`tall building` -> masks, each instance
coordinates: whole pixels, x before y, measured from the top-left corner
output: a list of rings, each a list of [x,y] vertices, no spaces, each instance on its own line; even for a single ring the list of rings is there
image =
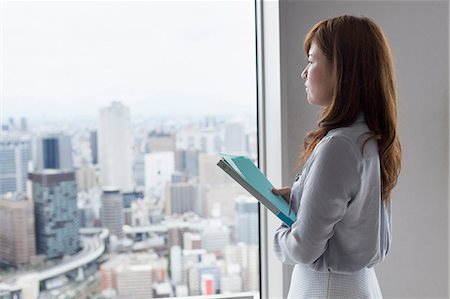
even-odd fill
[[[225,127],[225,151],[230,154],[241,154],[245,153],[246,147],[246,139],[244,127],[244,123],[235,121],[228,123]]]
[[[198,184],[194,183],[176,183],[174,184],[171,183],[167,184],[166,201],[166,214],[170,215],[175,214],[182,214],[190,211],[202,216],[201,196],[200,197]]]
[[[170,249],[170,266],[171,280],[174,286],[180,285],[184,283],[182,279],[183,269],[184,266],[182,262],[182,250],[180,246],[172,246]]]
[[[65,134],[59,133],[49,134],[37,137],[36,147],[35,168],[35,172],[43,169],[53,169],[68,170],[73,169],[73,162],[72,151],[71,138]]]
[[[145,155],[145,193],[151,197],[163,197],[166,183],[171,182],[171,176],[174,171],[174,152],[157,152],[155,153],[150,153]]]
[[[31,158],[31,144],[29,139],[25,137],[2,136],[0,143],[0,195],[10,192],[26,192],[26,184],[28,168],[28,163]]]
[[[203,185],[202,188],[203,202],[205,217],[209,218],[214,217],[217,212],[221,216],[230,218],[231,219],[235,219],[236,209],[233,203],[233,199],[241,195],[246,195],[249,193],[238,184],[234,183],[229,184],[217,185]]]
[[[84,165],[79,167],[75,170],[77,186],[77,190],[80,192],[81,191],[86,191],[86,192],[91,189],[98,187],[98,181],[96,173],[96,170],[94,165]]]
[[[32,258],[36,255],[35,234],[34,211],[33,202],[22,195],[16,195],[9,193],[2,196],[0,196],[0,218],[3,223],[0,227],[0,261],[4,263],[16,266],[28,264]]]
[[[259,236],[258,207],[258,202],[253,197],[247,196],[240,196],[235,199],[236,213],[236,242],[243,242],[247,244],[258,244],[259,240]]]
[[[91,131],[90,134],[91,153],[92,155],[92,162],[94,165],[98,164],[98,146],[97,135],[97,131]]]
[[[135,153],[134,155],[133,168],[132,166],[133,174],[133,182],[135,187],[140,189],[144,189],[145,187],[145,154],[141,153]]]
[[[102,194],[101,199],[101,211],[100,209],[102,227],[109,229],[110,235],[115,235],[118,239],[122,239],[124,237],[123,228],[124,223],[123,210],[123,196],[118,188],[112,187],[105,187]]]
[[[111,105],[100,110],[98,137],[98,155],[100,170],[100,184],[103,186],[116,186],[122,191],[127,191],[131,189],[133,185],[132,180],[132,150],[129,107],[124,106],[121,102],[114,101]]]
[[[230,242],[230,232],[228,227],[219,222],[211,221],[205,229],[201,233],[202,247],[209,252],[219,252],[224,251],[226,247]]]
[[[175,157],[175,166],[176,170],[184,174],[184,176],[188,178],[195,177],[199,176],[199,150],[177,150]]]
[[[234,181],[230,178],[228,174],[227,174],[217,166],[217,162],[218,162],[220,158],[217,154],[211,155],[199,154],[199,182],[203,185],[215,185],[230,184],[230,183],[234,184]]]
[[[49,258],[59,257],[76,253],[80,249],[79,220],[77,205],[77,190],[74,171],[70,171],[47,169],[41,170],[43,171],[30,173],[29,177],[32,183],[32,193],[35,206],[36,240],[38,254],[39,253],[45,254]]]
[[[225,259],[228,268],[231,268],[238,264],[241,271],[242,283],[242,287],[243,291],[257,291],[259,288],[259,245],[249,245],[242,243],[235,245],[229,245],[225,250]],[[227,273],[230,274],[235,274],[233,273]]]

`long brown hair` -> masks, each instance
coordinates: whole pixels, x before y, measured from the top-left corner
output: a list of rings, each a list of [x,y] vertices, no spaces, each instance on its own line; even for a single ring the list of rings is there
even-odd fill
[[[307,34],[304,43],[305,54],[308,55],[312,42],[315,42],[332,65],[333,93],[330,106],[324,108],[320,116],[317,129],[307,134],[304,143],[304,148],[300,158],[303,165],[319,142],[331,129],[349,126],[354,122],[361,110],[365,116],[366,121],[371,133],[363,145],[371,139],[376,139],[378,144],[381,172],[381,193],[383,202],[387,204],[390,199],[390,194],[397,182],[401,166],[401,147],[397,132],[397,113],[395,79],[393,61],[390,48],[383,32],[380,27],[369,18],[349,16],[346,15],[321,21],[314,25]]]

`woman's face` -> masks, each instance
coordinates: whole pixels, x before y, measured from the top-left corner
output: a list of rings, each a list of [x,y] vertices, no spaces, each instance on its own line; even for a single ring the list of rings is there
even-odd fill
[[[308,55],[308,64],[302,72],[301,77],[305,80],[305,84],[308,102],[313,105],[325,107],[331,104],[333,84],[332,83],[332,68],[330,63],[315,42],[313,40]]]

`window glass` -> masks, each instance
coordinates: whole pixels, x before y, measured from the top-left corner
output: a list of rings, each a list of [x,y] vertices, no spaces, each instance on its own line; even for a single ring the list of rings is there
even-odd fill
[[[248,156],[257,162],[255,14],[253,1],[1,1],[1,62],[0,220],[0,298],[132,298],[153,298],[250,292],[258,296],[260,288],[259,283],[258,206],[256,200],[217,166],[219,152]]]

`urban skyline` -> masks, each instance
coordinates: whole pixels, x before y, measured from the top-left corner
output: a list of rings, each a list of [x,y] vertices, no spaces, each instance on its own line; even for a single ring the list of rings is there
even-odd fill
[[[100,147],[115,148],[121,139],[98,143],[99,127],[93,131],[82,123],[74,128],[74,135],[64,131],[44,133],[28,127],[26,119],[22,119],[19,126],[2,125],[3,136],[8,136],[1,143],[0,158],[21,161],[8,155],[21,154],[32,170],[28,177],[33,183],[8,184],[9,188],[27,185],[26,193],[35,204],[34,210],[36,254],[23,265],[45,265],[52,262],[47,257],[66,255],[65,262],[53,266],[59,275],[54,277],[44,267],[40,275],[42,283],[36,285],[30,277],[21,292],[33,292],[32,286],[43,285],[41,294],[44,298],[53,293],[68,294],[76,289],[80,296],[89,294],[109,298],[125,295],[141,296],[145,298],[163,296],[182,296],[246,291],[259,292],[258,215],[257,202],[223,173],[216,165],[219,151],[250,155],[256,162],[256,135],[255,120],[234,117],[219,119],[209,116],[203,120],[181,125],[173,122],[168,126],[160,124],[155,127],[147,127],[143,124],[132,124],[123,104],[113,100],[109,106],[99,109],[98,117],[107,119],[114,125],[110,129],[107,123],[97,122],[104,132],[126,129],[131,138],[129,142],[131,161],[113,159],[108,163],[123,165],[115,170],[131,167],[133,186],[116,189],[109,188],[108,178],[102,180],[100,158],[108,154]],[[124,287],[139,273],[151,278],[151,282],[136,290]],[[123,270],[105,270],[106,264],[122,257],[125,262]],[[154,262],[141,264],[133,260],[141,254],[152,254]],[[79,258],[87,259],[86,267],[75,268]],[[3,195],[0,206],[9,209],[7,195]],[[0,291],[4,284],[11,286],[11,280],[0,277]],[[60,235],[70,243],[55,242],[50,239]],[[74,199],[78,208],[78,217],[72,215]],[[7,224],[0,231],[2,235],[8,234],[9,229]],[[71,258],[74,246],[82,249]],[[30,208],[23,205],[20,218]],[[91,229],[98,229],[94,235],[85,235]],[[167,259],[174,260],[169,268],[165,267]],[[8,164],[3,164],[0,172],[5,173]],[[16,165],[9,165],[14,174]],[[81,230],[75,232],[71,223]],[[24,278],[12,286],[18,287]],[[89,280],[95,285],[85,286]],[[46,234],[38,232],[45,227]],[[97,153],[100,159],[94,164]],[[237,231],[237,226],[247,228]],[[15,175],[18,181],[23,177]],[[105,227],[110,232],[105,235]],[[22,234],[30,234],[26,229]]]

